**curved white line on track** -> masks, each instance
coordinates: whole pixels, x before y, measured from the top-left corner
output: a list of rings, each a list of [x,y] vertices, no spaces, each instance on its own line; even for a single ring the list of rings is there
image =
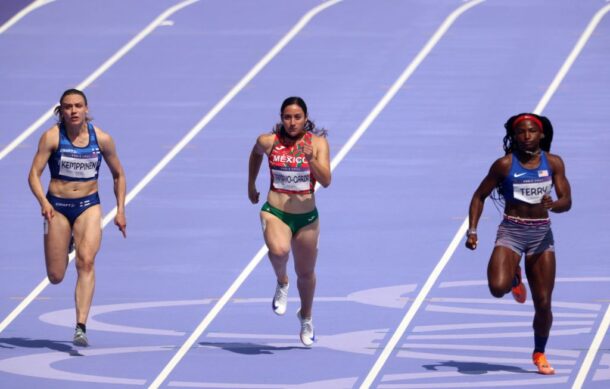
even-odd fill
[[[130,50],[145,37],[149,34],[161,23],[168,17],[183,8],[200,0],[187,0],[176,5],[168,9],[158,17],[112,57],[108,60],[76,88],[83,89],[92,82]],[[45,277],[34,289],[0,324],[0,334],[49,284],[49,280]],[[53,114],[53,107],[47,112],[41,118],[0,153],[0,160],[30,134],[46,121]],[[102,229],[113,219],[116,214],[116,206],[104,219],[102,223]],[[126,204],[135,196],[132,192],[127,195]],[[73,250],[69,256],[69,263],[73,260],[75,255]],[[137,191],[141,190],[145,184]]]
[[[0,27],[0,34],[4,33],[7,30],[23,18],[33,11],[43,6],[55,1],[56,0],[36,0],[20,11],[16,14]]]
[[[360,388],[366,388],[370,387],[393,350],[405,331],[414,316],[450,258],[453,252],[459,243],[462,235],[459,231],[466,230],[467,224],[467,219],[462,225],[450,245],[417,296],[396,330],[384,348],[373,366],[365,378]],[[376,107],[372,113],[378,110],[381,111],[402,86],[407,79],[420,64],[452,25],[458,17],[471,8],[483,2],[485,0],[476,0],[464,4],[449,15],[426,44],[414,60],[407,68],[399,79],[400,84],[394,84],[392,89],[388,93]],[[370,120],[372,121],[377,115]]]
[[[468,225],[468,217],[466,217],[448,247],[401,322],[371,370],[359,388],[369,388],[401,338],[439,276],[457,248],[466,232]],[[597,12],[592,19],[551,83],[535,109],[534,112],[539,114],[546,106],[556,91],[560,84],[580,53],[593,32],[605,14],[610,11],[610,5],[607,5]],[[605,333],[609,324],[605,319],[597,333]],[[588,370],[590,366],[583,364],[581,370]],[[589,360],[592,362],[593,358]]]
[[[91,349],[72,349],[71,346],[66,345],[66,350],[32,354],[0,360],[0,371],[31,377],[54,380],[59,380],[86,383],[108,384],[121,385],[133,385],[142,386],[146,383],[145,379],[122,378],[118,377],[76,373],[57,369],[52,366],[55,363],[59,363],[74,358],[104,356],[131,353],[146,353],[160,351],[166,351],[174,346],[146,346],[113,348]]]
[[[84,90],[93,82],[130,51],[145,38],[153,32],[157,27],[165,22],[167,18],[183,8],[193,4],[200,0],[186,0],[169,8],[161,14],[152,22],[100,66],[83,81],[74,88]],[[55,106],[46,111],[43,115],[0,151],[0,160],[3,159],[48,120],[52,117]],[[0,332],[3,330],[0,326]]]

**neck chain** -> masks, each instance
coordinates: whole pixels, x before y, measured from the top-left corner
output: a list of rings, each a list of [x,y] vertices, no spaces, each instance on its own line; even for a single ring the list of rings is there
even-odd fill
[[[539,148],[535,151],[533,151],[523,150],[523,153],[529,156],[536,156],[541,154],[541,149]]]

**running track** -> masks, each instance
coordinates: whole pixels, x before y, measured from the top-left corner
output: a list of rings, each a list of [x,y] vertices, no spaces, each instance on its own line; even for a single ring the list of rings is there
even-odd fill
[[[0,262],[4,281],[0,285],[0,382],[2,387],[75,387],[336,388],[366,387],[391,388],[512,387],[540,386],[606,388],[610,381],[608,321],[610,278],[607,261],[609,211],[604,194],[609,187],[599,168],[608,165],[610,102],[610,19],[607,1],[444,0],[424,1],[217,1],[58,0],[41,4],[0,34],[0,148],[2,240]],[[553,151],[563,156],[573,190],[574,206],[570,213],[552,216],[559,264],[554,302],[555,320],[547,353],[558,372],[553,378],[536,375],[530,361],[532,305],[518,306],[509,298],[493,299],[486,290],[485,269],[500,215],[489,201],[480,224],[480,246],[474,253],[463,248],[463,224],[471,194],[493,160],[501,155],[502,123],[513,113],[537,110],[550,117],[556,130]],[[74,269],[71,265],[65,283],[30,294],[44,279],[40,215],[25,181],[40,133],[53,123],[46,115],[64,89],[84,83],[96,124],[113,134],[129,179],[128,240],[109,224],[98,259],[96,294],[88,331],[92,348],[72,348]],[[274,282],[262,245],[257,206],[251,206],[246,195],[247,157],[257,135],[270,129],[284,96],[304,96],[314,121],[329,129],[334,172],[332,186],[317,193],[322,225],[315,310],[318,344],[309,351],[298,342],[296,285],[292,286],[289,314],[278,319],[269,308]],[[105,213],[112,212],[113,196],[109,172],[101,172],[100,191]],[[10,0],[0,13],[3,24],[27,4]],[[576,45],[596,14],[600,19],[581,47]],[[28,295],[34,300],[15,316],[9,316]],[[264,193],[268,181],[264,168],[257,185]],[[15,145],[13,141],[29,127],[33,132]]]

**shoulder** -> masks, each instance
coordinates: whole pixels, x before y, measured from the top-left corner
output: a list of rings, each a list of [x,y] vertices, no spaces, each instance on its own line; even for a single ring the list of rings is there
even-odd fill
[[[256,142],[258,145],[265,146],[269,146],[269,147],[274,143],[276,136],[275,134],[271,133],[267,133],[265,134],[259,135]]]
[[[548,161],[552,163],[558,162],[562,162],[562,158],[558,155],[547,152],[545,154]]]
[[[114,141],[110,134],[104,131],[100,128],[94,125],[93,127],[97,141],[98,145],[100,148],[102,152],[109,149],[113,149],[114,147]]]
[[[492,163],[492,168],[507,170],[507,171],[510,170],[512,164],[512,160],[513,158],[512,154],[508,154],[495,160],[493,164]]]
[[[549,164],[553,170],[563,169],[564,165],[564,163],[562,159],[559,155],[553,154],[547,152],[546,155],[547,160]]]
[[[43,133],[42,136],[43,137],[58,137],[60,132],[59,130],[59,126],[58,125],[54,125]]]
[[[54,126],[45,131],[41,136],[40,141],[42,143],[50,145],[55,146],[59,143],[59,139],[60,133],[58,125],[54,125]]]
[[[96,137],[98,140],[98,142],[105,142],[112,141],[112,138],[109,133],[106,132],[97,126],[93,125],[94,132]]]
[[[508,154],[495,160],[490,167],[489,174],[496,177],[498,179],[504,179],[510,172],[512,164],[512,158],[513,158],[512,154]]]
[[[326,137],[324,136],[316,135],[312,133],[311,135],[312,143],[313,144],[317,146],[328,146],[328,142]]]
[[[271,133],[267,133],[258,136],[254,147],[253,152],[260,155],[266,154],[268,155],[271,153],[275,139],[275,134]]]

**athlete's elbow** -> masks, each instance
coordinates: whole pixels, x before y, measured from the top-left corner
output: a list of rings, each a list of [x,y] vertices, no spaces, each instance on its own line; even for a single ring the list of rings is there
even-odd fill
[[[319,181],[321,186],[325,188],[327,188],[331,183],[331,178],[329,175],[329,177]]]

